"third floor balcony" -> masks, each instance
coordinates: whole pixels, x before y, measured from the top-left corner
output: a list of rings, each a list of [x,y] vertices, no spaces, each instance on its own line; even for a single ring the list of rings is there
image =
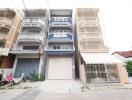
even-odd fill
[[[45,24],[45,21],[41,19],[34,19],[26,18],[28,19],[24,19],[23,22],[23,27],[37,27],[44,28]]]
[[[68,17],[64,17],[63,19],[63,17],[59,17],[55,18],[54,17],[50,19],[49,22],[49,26],[50,28],[55,27],[67,27],[71,28],[72,26],[72,19]]]

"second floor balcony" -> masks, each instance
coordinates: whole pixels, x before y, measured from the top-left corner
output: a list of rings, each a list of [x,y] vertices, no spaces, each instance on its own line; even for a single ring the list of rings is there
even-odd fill
[[[30,44],[30,46],[18,45],[18,46],[11,49],[10,52],[11,53],[19,55],[24,54],[37,54],[42,53],[42,51],[40,47],[39,48],[39,44],[38,46],[33,46],[36,45],[32,43],[32,47]]]
[[[73,35],[70,33],[50,33],[48,36],[48,42],[73,42]]]
[[[43,37],[42,33],[30,33],[26,34],[20,34],[18,37],[18,42],[42,42],[43,41]]]
[[[75,53],[75,48],[72,46],[61,46],[57,45],[51,46],[50,45],[46,47],[44,51],[47,53],[45,54],[52,55],[71,55]]]

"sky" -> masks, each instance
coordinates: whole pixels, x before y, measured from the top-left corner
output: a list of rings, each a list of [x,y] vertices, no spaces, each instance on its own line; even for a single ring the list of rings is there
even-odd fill
[[[76,10],[74,9],[79,8],[99,8],[99,15],[100,23],[104,40],[106,44],[110,49],[110,52],[128,50],[132,50],[132,1],[130,0],[23,0],[25,2],[26,8],[39,8],[58,9],[64,9],[68,8]],[[0,0],[0,8],[8,8],[23,9],[24,7],[22,1],[22,0]]]

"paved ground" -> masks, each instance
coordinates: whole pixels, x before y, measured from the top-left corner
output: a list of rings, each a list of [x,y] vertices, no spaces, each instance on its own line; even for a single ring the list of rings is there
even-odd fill
[[[84,87],[84,85],[79,81],[65,80],[59,81],[60,80],[56,81],[47,81],[43,82],[27,83],[22,84],[14,87],[16,89],[8,89],[0,90],[0,100],[132,100],[132,84],[129,84],[124,86],[122,85],[118,86],[118,88],[115,88],[116,86],[116,84],[114,88],[111,87],[110,88],[112,89],[105,88],[105,89],[96,88],[92,89],[88,89]],[[106,87],[106,85],[104,86]],[[97,85],[96,86],[97,88]]]

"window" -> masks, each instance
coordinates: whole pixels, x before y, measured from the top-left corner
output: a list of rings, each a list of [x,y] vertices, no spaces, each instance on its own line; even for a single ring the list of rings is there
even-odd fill
[[[37,50],[39,47],[40,46],[23,46],[23,50]]]
[[[53,49],[60,49],[60,46],[53,46]]]
[[[2,27],[1,25],[0,30],[0,34],[8,35],[7,34],[9,33],[9,29],[5,27]]]
[[[61,19],[60,17],[60,21],[63,21],[62,17]]]
[[[62,33],[63,31],[64,30],[59,31]]]
[[[0,42],[0,47],[3,48],[5,47],[5,40],[1,41]]]
[[[65,21],[67,21],[66,17],[64,20]]]

